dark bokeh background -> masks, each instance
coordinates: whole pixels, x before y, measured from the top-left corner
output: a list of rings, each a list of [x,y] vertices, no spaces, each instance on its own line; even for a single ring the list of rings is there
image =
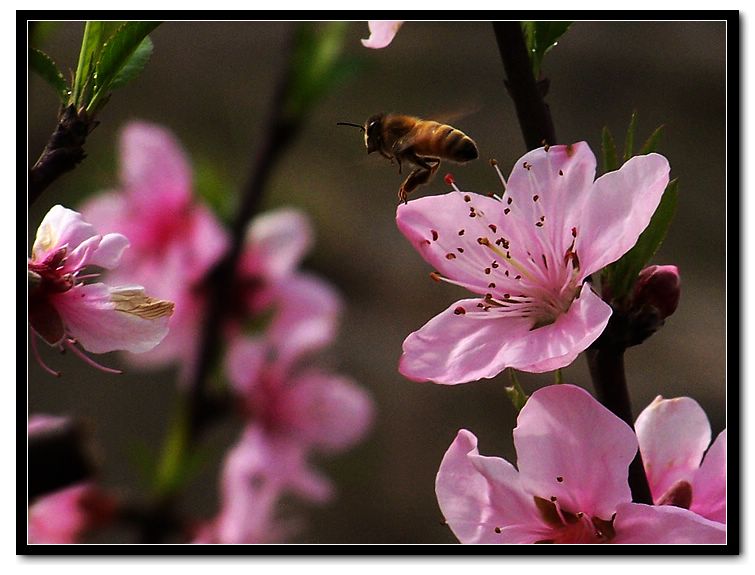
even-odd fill
[[[295,146],[279,165],[266,193],[265,207],[294,205],[311,214],[318,240],[304,266],[332,280],[347,301],[338,343],[327,353],[330,364],[355,378],[371,392],[379,412],[371,437],[349,453],[322,461],[322,467],[338,484],[339,498],[324,508],[305,507],[310,526],[297,541],[341,543],[427,543],[456,541],[441,521],[434,493],[434,477],[443,454],[460,426],[478,434],[481,453],[515,458],[510,438],[515,416],[503,390],[505,377],[455,387],[408,382],[395,370],[404,337],[461,296],[461,289],[429,280],[429,269],[395,227],[396,192],[402,178],[382,157],[366,156],[359,131],[334,125],[338,121],[359,122],[379,110],[427,116],[460,115],[453,123],[475,139],[484,160],[451,168],[462,188],[483,192],[498,191],[498,180],[486,160],[495,156],[506,171],[525,150],[512,105],[504,89],[502,66],[489,22],[409,22],[386,50],[364,49],[358,39],[367,37],[367,24],[355,21],[350,27],[345,51],[364,62],[362,71],[330,92],[315,109]],[[665,122],[666,135],[660,151],[668,157],[680,185],[678,216],[654,262],[679,265],[684,288],[679,309],[659,334],[627,353],[627,368],[635,414],[657,395],[694,397],[709,414],[715,434],[725,426],[726,385],[725,372],[725,24],[718,22],[577,22],[546,59],[544,69],[552,84],[548,98],[560,143],[587,140],[598,153],[601,128],[607,124],[620,141],[632,110],[638,110],[640,138]],[[194,161],[198,191],[236,194],[247,176],[282,62],[282,45],[291,23],[208,23],[168,22],[151,34],[156,50],[142,77],[112,96],[86,146],[88,156],[81,166],[55,183],[34,206],[29,215],[30,241],[43,214],[56,202],[75,209],[85,196],[116,185],[116,132],[127,120],[139,118],[164,124],[175,132]],[[30,363],[28,403],[32,412],[73,413],[88,419],[99,448],[105,483],[133,496],[144,493],[144,485],[132,460],[138,446],[159,447],[176,394],[173,371],[130,372],[120,377],[95,372],[72,357],[44,356],[65,375],[57,381]],[[214,428],[206,440],[208,462],[190,486],[185,509],[202,517],[214,514],[218,463],[239,429],[236,421]],[[53,91],[35,76],[29,79],[29,163],[33,163],[54,126],[57,106]],[[65,23],[45,32],[41,45],[65,69],[75,67],[83,24]],[[583,357],[564,371],[566,381],[591,388]],[[548,374],[521,377],[528,392],[551,382]],[[440,176],[420,193],[442,193],[448,189]],[[99,358],[109,365],[121,365],[118,354]]]

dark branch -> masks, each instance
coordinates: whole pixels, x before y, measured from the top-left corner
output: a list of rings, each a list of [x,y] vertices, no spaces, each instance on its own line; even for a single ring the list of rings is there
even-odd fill
[[[528,150],[537,148],[545,144],[552,145],[557,143],[555,132],[549,108],[543,98],[547,84],[545,80],[537,82],[533,74],[522,29],[519,22],[493,22],[494,31],[505,72],[505,84],[514,102],[520,127]]]
[[[85,112],[77,114],[74,104],[70,105],[61,111],[56,128],[39,158],[29,172],[28,199],[29,205],[33,204],[50,184],[63,174],[74,169],[85,157],[83,146],[89,133],[96,127],[97,122],[87,117]]]
[[[209,295],[196,369],[189,387],[189,414],[190,438],[195,438],[207,422],[221,410],[215,409],[216,403],[207,391],[207,380],[219,356],[222,340],[221,328],[228,314],[232,296],[237,265],[243,248],[246,229],[249,222],[259,209],[264,191],[273,168],[284,153],[298,132],[301,122],[287,114],[284,108],[293,74],[292,61],[294,42],[290,39],[288,65],[281,78],[273,97],[264,139],[256,157],[250,176],[242,191],[241,202],[231,229],[231,245],[225,257],[211,273],[206,280]]]

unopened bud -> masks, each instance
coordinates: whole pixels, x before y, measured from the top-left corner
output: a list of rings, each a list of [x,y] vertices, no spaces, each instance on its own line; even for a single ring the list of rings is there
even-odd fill
[[[680,275],[677,267],[673,265],[655,265],[642,269],[636,281],[632,298],[632,308],[639,309],[650,305],[658,311],[659,319],[664,319],[672,315],[677,308],[680,296]]]

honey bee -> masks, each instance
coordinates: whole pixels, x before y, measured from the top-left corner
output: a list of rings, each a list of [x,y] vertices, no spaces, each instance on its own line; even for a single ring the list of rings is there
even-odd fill
[[[403,182],[398,192],[399,200],[407,204],[407,198],[410,193],[420,186],[428,183],[437,170],[442,160],[464,163],[478,158],[478,150],[474,140],[456,128],[438,122],[400,114],[380,113],[368,118],[364,125],[338,121],[338,125],[358,126],[364,133],[365,146],[368,154],[377,151],[384,157],[397,162],[401,174],[402,162],[408,162],[416,167]]]

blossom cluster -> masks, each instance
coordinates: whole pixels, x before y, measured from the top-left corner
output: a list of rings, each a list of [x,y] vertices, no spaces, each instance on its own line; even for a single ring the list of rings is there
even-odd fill
[[[211,521],[194,521],[194,542],[235,543],[279,542],[294,534],[296,521],[287,523],[276,515],[282,498],[292,493],[308,501],[324,502],[331,498],[335,488],[309,462],[313,453],[336,453],[351,447],[364,437],[372,421],[373,405],[367,393],[351,379],[316,365],[315,358],[336,336],[342,306],[340,295],[328,282],[298,267],[313,243],[313,231],[306,215],[292,208],[283,208],[258,215],[249,225],[234,280],[232,310],[221,330],[227,351],[223,364],[232,402],[244,425],[239,439],[226,456],[221,473],[219,514]],[[207,277],[229,248],[229,235],[210,209],[193,195],[190,162],[173,135],[160,126],[135,121],[124,128],[120,141],[120,188],[94,197],[82,207],[82,216],[67,209],[68,217],[109,232],[98,244],[112,247],[110,261],[90,249],[87,263],[110,268],[110,282],[138,282],[152,293],[171,302],[172,315],[161,323],[160,345],[93,347],[69,317],[61,314],[69,332],[91,352],[120,349],[144,352],[126,357],[134,367],[177,366],[184,388],[192,380],[207,300]],[[69,237],[58,238],[41,231],[30,265],[36,270],[56,256],[53,248],[75,244]],[[92,334],[101,334],[108,324],[88,323]],[[136,340],[147,341],[144,333],[133,332]],[[69,267],[83,267],[81,255]],[[60,509],[48,503],[36,516],[43,516],[44,509]],[[46,335],[33,320],[33,329]],[[52,229],[45,220],[40,230]]]
[[[564,368],[601,336],[613,312],[610,303],[594,290],[589,278],[630,251],[649,223],[669,182],[669,163],[657,153],[632,157],[620,169],[595,178],[596,160],[586,142],[570,145],[544,146],[520,157],[507,180],[493,163],[504,188],[500,196],[464,192],[447,176],[455,191],[439,196],[428,196],[397,207],[397,227],[434,269],[430,277],[468,289],[474,296],[454,303],[405,340],[398,370],[410,380],[454,384],[494,377],[507,368],[538,373]],[[514,433],[517,467],[500,458],[480,456],[475,435],[462,428],[446,453],[436,477],[438,503],[452,531],[462,543],[726,543],[726,429],[709,449],[711,430],[704,412],[692,398],[656,399],[637,419],[634,430],[579,387],[565,384],[537,389],[522,407]],[[676,266],[652,266],[640,272],[631,301],[633,313],[652,314],[657,324],[673,313],[679,300],[679,275]],[[627,473],[639,447],[654,505],[633,502]]]

